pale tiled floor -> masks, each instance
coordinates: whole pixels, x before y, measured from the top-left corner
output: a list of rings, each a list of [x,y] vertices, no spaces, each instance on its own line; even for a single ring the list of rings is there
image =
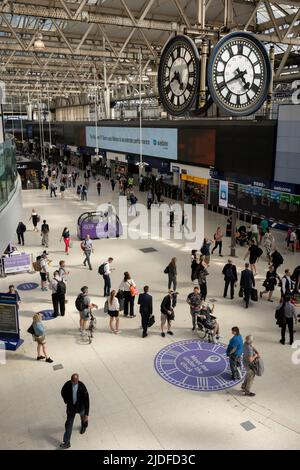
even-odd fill
[[[238,296],[234,301],[222,299],[223,277],[220,273],[226,258],[212,257],[208,282],[208,297],[217,299],[215,311],[221,325],[222,342],[228,342],[232,325],[238,325],[243,335],[253,334],[265,363],[265,376],[256,378],[253,389],[257,396],[251,399],[243,396],[238,388],[213,393],[193,392],[172,386],[159,377],[154,368],[153,361],[157,352],[172,341],[192,338],[189,311],[185,302],[186,296],[191,290],[189,254],[182,250],[182,242],[162,242],[154,240],[99,240],[94,242],[93,272],[82,266],[82,254],[75,236],[77,216],[87,208],[94,209],[99,200],[92,185],[88,204],[78,201],[72,190],[68,191],[65,200],[53,199],[44,191],[23,191],[24,221],[30,229],[28,219],[33,206],[49,222],[51,233],[49,251],[55,268],[59,260],[66,258],[71,272],[68,288],[68,303],[66,317],[46,322],[49,353],[56,364],[63,364],[63,369],[54,371],[51,364],[36,362],[36,346],[27,331],[33,312],[52,307],[50,293],[37,290],[22,293],[20,321],[24,344],[17,352],[8,352],[6,365],[1,365],[0,410],[1,421],[0,436],[0,449],[56,449],[62,438],[65,418],[65,408],[60,395],[61,387],[73,372],[78,372],[82,381],[88,386],[91,402],[90,425],[85,436],[79,436],[77,419],[72,438],[72,449],[300,449],[300,367],[291,363],[292,348],[278,344],[279,331],[274,322],[274,305],[263,300],[245,310]],[[93,301],[103,308],[103,282],[97,273],[98,266],[109,254],[115,258],[112,280],[113,287],[118,287],[124,271],[129,269],[140,290],[145,283],[149,284],[154,298],[155,312],[159,319],[159,305],[166,290],[166,276],[162,271],[172,256],[177,256],[179,265],[178,284],[179,296],[173,337],[161,338],[157,324],[150,330],[148,338],[142,340],[139,315],[133,320],[120,318],[122,333],[118,336],[109,333],[107,319],[102,311],[97,312],[98,321],[95,339],[91,345],[81,343],[78,333],[78,314],[73,304],[81,285],[88,284]],[[71,255],[65,258],[59,239],[62,229],[66,224],[70,227],[75,239]],[[0,287],[4,292],[10,282],[39,281],[39,274],[21,274],[0,280]],[[212,237],[216,225],[226,221],[221,215],[205,213],[205,231]],[[26,234],[27,250],[35,254],[40,253],[40,235],[28,230]],[[116,201],[117,193],[112,197],[110,186],[104,182],[100,202]],[[283,265],[293,267],[300,262],[299,254],[287,254]],[[258,285],[264,277],[267,262],[261,261],[258,266]],[[247,433],[240,424],[249,420],[257,427]],[[155,247],[158,252],[143,254],[138,248]],[[238,250],[237,266],[242,267],[244,250]],[[225,239],[224,256],[229,254],[229,240]],[[275,233],[280,247],[283,242],[283,234]],[[299,325],[295,337],[299,339]]]

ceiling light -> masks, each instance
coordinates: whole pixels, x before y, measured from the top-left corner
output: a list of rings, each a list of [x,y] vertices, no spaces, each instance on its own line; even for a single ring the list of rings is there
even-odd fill
[[[41,33],[38,33],[34,42],[34,49],[40,51],[45,49],[45,45],[43,41],[43,37]]]

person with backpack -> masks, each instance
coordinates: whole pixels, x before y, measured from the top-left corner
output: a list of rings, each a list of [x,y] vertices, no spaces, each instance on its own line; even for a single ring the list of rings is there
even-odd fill
[[[65,302],[66,286],[59,274],[59,271],[55,271],[53,275],[53,278],[50,284],[51,284],[52,294],[52,301],[54,312],[52,316],[56,318],[60,313],[61,317],[65,315]]]
[[[113,290],[112,291],[108,297],[107,302],[107,312],[110,318],[109,325],[111,332],[116,334],[120,332],[119,329],[119,313],[120,307],[118,299],[116,296],[116,292],[117,291]],[[115,328],[114,328],[113,324],[115,318]]]
[[[244,258],[244,261],[249,255],[249,262],[251,271],[256,275],[257,271],[256,270],[256,263],[259,257],[263,254],[263,250],[259,247],[257,246],[256,239],[251,239],[250,245],[248,250]]]
[[[213,254],[216,248],[219,247],[219,256],[222,257],[222,242],[223,234],[220,226],[218,226],[214,235],[215,244],[212,250],[212,254]]]
[[[206,237],[205,237],[203,241],[203,242],[202,246],[200,250],[201,254],[205,256],[205,262],[207,265],[208,267],[210,260],[210,247],[212,243],[212,240],[211,240]]]
[[[276,307],[275,318],[277,320],[276,322],[281,329],[281,338],[279,342],[283,345],[285,344],[286,325],[288,327],[290,340],[288,344],[292,345],[294,341],[294,321],[296,325],[298,320],[295,307],[291,302],[291,295],[287,295],[283,297],[283,302]]]
[[[113,257],[109,257],[107,261],[103,263],[99,266],[98,273],[103,276],[104,284],[104,297],[108,297],[110,294],[111,285],[111,281],[110,276],[112,269],[110,266],[113,261]]]
[[[241,387],[246,396],[254,397],[255,393],[251,392],[251,388],[255,377],[255,361],[260,357],[258,351],[254,348],[253,343],[254,339],[252,335],[247,335],[243,347],[243,364],[246,370],[246,373],[244,381]]]
[[[128,307],[130,307],[130,313],[129,311],[130,318],[134,318],[136,316],[134,313],[134,303],[135,297],[137,294],[136,284],[129,273],[130,272],[124,272],[124,278],[119,287],[119,290],[123,291],[124,307],[124,316],[128,318]]]
[[[84,262],[83,260],[83,264],[85,267],[87,262],[88,263],[89,269],[92,270],[92,266],[90,260],[91,253],[95,252],[94,251],[93,248],[93,244],[89,234],[87,234],[85,238],[86,239],[82,241],[81,245],[81,249],[83,250],[85,257]]]
[[[87,327],[87,323],[89,319],[91,309],[97,309],[98,307],[96,304],[92,303],[90,298],[88,294],[88,287],[84,285],[81,289],[81,293],[76,297],[75,304],[76,308],[79,312],[80,316],[80,334],[83,336],[85,333]]]
[[[223,267],[222,273],[224,276],[225,285],[224,290],[223,297],[226,298],[229,285],[230,285],[230,295],[232,300],[234,297],[234,288],[236,285],[238,279],[236,266],[233,264],[231,259],[228,259],[228,263]]]
[[[25,225],[21,220],[18,224],[16,231],[18,239],[18,244],[22,244],[24,247],[24,234],[26,231],[26,227]]]
[[[65,227],[63,230],[60,240],[61,242],[62,238],[64,240],[65,248],[65,252],[68,256],[69,255],[70,237],[70,233],[68,227]]]
[[[283,264],[284,260],[282,256],[278,251],[276,247],[273,252],[272,252],[270,256],[272,265],[273,265],[275,272],[277,272],[277,270],[279,267],[279,266]]]
[[[42,236],[41,244],[46,247],[50,246],[49,245],[49,226],[46,221],[47,220],[43,220],[43,224],[41,226],[41,238]]]
[[[130,214],[133,215],[133,210],[135,216],[137,215],[136,204],[138,200],[133,191],[131,191],[129,196],[130,208]]]

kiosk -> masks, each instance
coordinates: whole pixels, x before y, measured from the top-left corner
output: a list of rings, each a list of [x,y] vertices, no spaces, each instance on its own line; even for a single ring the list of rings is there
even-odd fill
[[[6,350],[17,350],[24,341],[20,337],[19,321],[18,308],[18,303],[16,298],[16,294],[6,293],[0,293],[0,342],[3,342]]]
[[[114,213],[110,214],[107,212],[94,211],[96,212],[86,212],[80,215],[77,222],[77,234],[79,239],[83,240],[89,234],[91,239],[112,238],[121,236],[123,234],[122,225],[118,216]]]

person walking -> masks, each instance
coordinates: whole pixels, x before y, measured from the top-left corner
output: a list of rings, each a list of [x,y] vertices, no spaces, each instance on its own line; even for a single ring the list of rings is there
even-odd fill
[[[266,251],[266,256],[269,262],[271,262],[271,253],[273,249],[274,243],[275,241],[273,236],[271,233],[269,228],[267,228],[262,240],[263,246],[265,247]]]
[[[187,224],[188,219],[186,215],[184,210],[183,209],[181,219],[180,232],[184,233],[185,229],[189,235],[190,232],[190,229]]]
[[[175,257],[173,257],[168,265],[165,270],[165,274],[166,272],[168,275],[168,290],[170,290],[173,283],[173,290],[176,291],[177,287],[177,258]]]
[[[46,291],[48,290],[47,286],[47,282],[49,282],[49,265],[48,254],[46,250],[44,250],[41,256],[40,261],[40,271],[41,285],[41,289],[42,291]]]
[[[140,310],[142,326],[143,331],[142,336],[144,338],[148,336],[147,329],[148,329],[149,319],[150,317],[153,313],[153,301],[152,297],[149,293],[149,286],[144,286],[143,291],[143,293],[139,295],[138,300],[138,305],[140,305]]]
[[[173,297],[173,292],[171,289],[168,294],[164,297],[161,303],[160,309],[161,311],[161,336],[165,338],[164,326],[165,328],[166,322],[167,324],[167,334],[168,334],[172,336],[175,334],[171,331],[171,321],[174,320],[174,309],[172,305]]]
[[[200,289],[201,300],[205,301],[207,296],[207,281],[206,279],[209,274],[206,268],[206,264],[204,260],[201,260],[199,264],[197,272],[199,289]]]
[[[248,308],[251,295],[251,291],[255,286],[255,281],[253,273],[249,268],[249,263],[245,263],[245,269],[241,272],[240,287],[243,291],[244,298],[245,304],[245,308]]]
[[[87,190],[88,192],[87,185],[85,184],[83,184],[81,188],[81,200],[83,200],[87,201]]]
[[[135,296],[134,289],[136,292],[136,284],[129,273],[130,272],[124,272],[124,278],[119,288],[123,292],[124,306],[124,316],[128,318],[128,313],[129,313],[130,317],[130,318],[134,318],[136,316],[134,313],[134,304]],[[128,307],[130,308],[130,311],[128,312]]]
[[[257,224],[253,223],[250,227],[251,239],[251,241],[255,240],[257,246],[259,242],[259,232]]]
[[[296,249],[297,239],[296,228],[294,227],[291,232],[290,235],[290,240],[289,244],[293,253],[294,253]]]
[[[103,264],[103,270],[104,290],[104,297],[108,297],[110,294],[111,284],[111,280],[110,275],[113,268],[110,266],[113,261],[113,257],[109,257],[107,261],[104,263]]]
[[[272,297],[272,295],[274,291],[277,284],[277,279],[279,279],[279,277],[274,268],[273,265],[270,265],[268,270],[266,274],[266,277],[263,283],[263,285],[265,288],[265,290],[260,292],[260,298],[262,298],[264,294],[268,294],[268,300],[269,302],[273,302]]]
[[[97,309],[98,307],[96,304],[92,303],[90,298],[88,294],[88,287],[84,285],[81,289],[81,293],[77,296],[75,303],[76,309],[79,311],[80,315],[80,320],[79,324],[80,328],[79,329],[82,337],[85,333],[86,329],[88,320],[90,315],[90,311],[93,309]]]
[[[98,196],[100,196],[101,192],[101,182],[99,178],[98,179],[96,184]]]
[[[291,278],[291,273],[289,269],[285,269],[285,273],[281,280],[281,298],[282,298],[287,295],[291,295],[291,294],[293,290],[293,282]]]
[[[232,337],[227,347],[226,353],[229,358],[230,367],[232,375],[232,380],[239,380],[241,377],[241,373],[240,369],[241,365],[241,358],[243,351],[243,339],[237,326],[232,328]]]
[[[233,264],[231,259],[228,259],[228,263],[223,267],[222,274],[224,275],[224,279],[225,283],[223,297],[226,298],[229,285],[230,285],[230,295],[231,299],[234,299],[234,287],[236,286],[237,282],[238,279],[236,266]]]
[[[111,187],[112,191],[114,191],[116,183],[117,182],[113,179],[115,178],[111,178],[110,183],[111,181]]]
[[[68,256],[69,255],[70,239],[70,233],[68,227],[64,227],[60,240],[61,242],[62,238],[64,240],[65,248],[65,252]]]
[[[199,263],[197,257],[197,250],[192,250],[191,255],[191,281],[193,282],[198,279],[198,274],[197,274]]]
[[[246,373],[244,381],[241,387],[244,392],[246,396],[254,397],[255,393],[251,392],[251,388],[255,377],[255,371],[253,367],[254,361],[260,357],[258,351],[254,348],[253,343],[254,339],[252,335],[247,335],[243,347],[243,364],[246,370]]]
[[[190,308],[190,312],[192,319],[192,331],[195,331],[196,327],[196,324],[197,314],[199,314],[201,307],[202,300],[201,299],[200,290],[198,286],[195,286],[192,292],[188,295],[187,300],[188,305],[189,304]]]
[[[62,180],[60,184],[60,191],[61,199],[64,199],[65,195],[65,190],[66,188],[64,180]]]
[[[18,239],[18,244],[22,244],[24,247],[24,234],[26,231],[26,227],[25,225],[21,220],[18,224],[16,231]]]
[[[285,344],[285,340],[286,328],[288,325],[289,335],[289,344],[292,345],[294,341],[294,323],[296,324],[298,320],[295,307],[291,302],[291,295],[287,295],[283,298],[283,302],[276,307],[275,319],[277,319],[277,323],[281,328],[281,337],[280,342],[283,346]]]
[[[129,215],[137,215],[136,204],[138,200],[133,191],[131,191],[129,197],[130,206]]]
[[[269,228],[269,223],[267,219],[263,218],[260,223],[260,243],[261,243],[263,239]]]
[[[57,197],[56,193],[57,187],[55,181],[51,181],[50,184],[50,197],[52,198],[54,194],[54,197]]]
[[[89,234],[87,234],[84,241],[81,243],[81,247],[84,253],[85,258],[84,259],[83,264],[85,267],[87,262],[90,270],[92,270],[92,267],[90,259],[91,253],[94,253],[93,247],[93,243],[91,239]]]
[[[256,263],[259,257],[262,255],[263,251],[258,247],[255,239],[251,239],[250,245],[248,250],[245,256],[244,257],[244,261],[249,255],[249,261],[250,267],[254,274],[256,274],[257,273],[256,268]]]
[[[31,215],[29,219],[29,222],[31,219],[33,224],[34,230],[34,231],[38,232],[38,230],[37,225],[39,221],[39,217],[36,211],[34,210],[36,209],[32,209],[32,211]]]
[[[79,375],[76,373],[71,375],[71,380],[67,381],[62,388],[61,395],[66,405],[66,409],[67,419],[65,423],[65,432],[63,438],[63,443],[59,445],[61,449],[67,449],[71,447],[71,443],[70,443],[73,427],[74,420],[77,413],[80,415],[81,421],[81,425],[80,434],[84,434],[88,426],[88,420],[90,404],[89,394],[84,383],[79,380]]]
[[[49,226],[46,221],[47,220],[43,220],[43,224],[41,226],[41,238],[42,236],[41,244],[46,247],[50,246],[49,245]]]
[[[118,298],[116,296],[116,291],[112,290],[107,300],[107,306],[108,310],[107,312],[110,318],[109,325],[111,332],[116,334],[120,332],[119,329],[119,316],[120,306]],[[115,319],[115,328],[113,324]]]
[[[37,361],[45,359],[47,360],[45,362],[49,363],[53,363],[53,361],[48,354],[46,345],[46,341],[45,328],[42,322],[42,317],[40,313],[37,313],[33,315],[33,321],[32,325],[34,333],[33,335],[34,339],[37,343]]]
[[[279,266],[283,264],[284,260],[282,256],[279,251],[278,251],[276,247],[273,252],[272,252],[270,256],[272,265],[273,265],[275,272],[277,272],[277,270],[279,267]]]
[[[212,254],[213,254],[216,248],[219,247],[219,256],[222,257],[222,244],[223,234],[220,226],[218,226],[214,235],[215,244],[212,250]]]
[[[61,317],[65,315],[65,302],[66,286],[64,282],[61,278],[59,274],[59,271],[55,271],[53,275],[53,279],[51,280],[52,298],[52,302],[54,311],[53,316],[55,319],[60,313]]]
[[[207,265],[208,267],[210,260],[210,248],[212,241],[206,237],[207,238],[204,238],[202,246],[200,250],[201,254],[205,256],[205,262]]]
[[[153,194],[151,190],[150,189],[147,193],[147,209],[150,210],[151,208],[151,206],[153,202]]]

